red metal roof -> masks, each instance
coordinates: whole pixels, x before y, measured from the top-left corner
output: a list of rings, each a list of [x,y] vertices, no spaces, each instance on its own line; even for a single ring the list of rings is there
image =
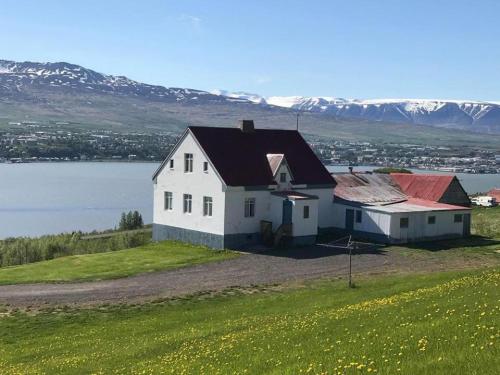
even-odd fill
[[[497,202],[500,202],[500,188],[493,188],[495,189],[491,189],[487,194],[487,195],[495,198]]]
[[[443,210],[470,210],[470,208],[461,206],[447,204],[423,199],[415,198],[408,198],[407,203],[436,209]]]
[[[439,201],[455,177],[452,175],[418,174],[392,173],[390,175],[393,179],[400,187],[404,193],[411,197],[416,198],[438,202]]]

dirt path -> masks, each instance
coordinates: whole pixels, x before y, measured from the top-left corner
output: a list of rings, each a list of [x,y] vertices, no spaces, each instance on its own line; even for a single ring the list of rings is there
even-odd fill
[[[216,291],[236,286],[240,287],[298,281],[326,277],[345,277],[348,271],[348,256],[333,249],[316,246],[315,248],[290,250],[268,254],[250,254],[226,261],[205,264],[173,270],[156,272],[115,280],[60,284],[32,284],[0,286],[0,304],[19,307],[48,305],[118,303],[123,302],[132,303],[151,299],[178,296],[207,291]],[[357,274],[378,273],[394,271],[417,271],[447,269],[451,266],[432,259],[416,261],[392,252],[370,250],[366,252],[353,255],[353,273]]]

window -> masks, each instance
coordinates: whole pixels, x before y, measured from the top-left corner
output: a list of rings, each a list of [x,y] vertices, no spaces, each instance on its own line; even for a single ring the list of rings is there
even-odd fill
[[[173,196],[172,192],[165,192],[164,195],[164,209],[167,210],[172,210],[173,208]]]
[[[304,219],[305,219],[309,218],[310,214],[309,210],[309,206],[305,205],[303,209],[303,215]]]
[[[192,211],[192,195],[190,194],[184,194],[183,197],[183,212],[186,213],[191,213]]]
[[[409,218],[400,218],[400,228],[408,228],[409,224]]]
[[[213,202],[212,197],[208,197],[204,196],[203,199],[203,215],[206,216],[212,216],[212,210]]]
[[[184,154],[184,172],[188,173],[189,172],[193,172],[193,154],[189,153],[185,153],[187,154]]]
[[[174,159],[170,159],[170,161],[169,165],[170,169],[174,169]]]
[[[205,161],[203,164],[203,172],[207,173],[208,171],[208,162]]]
[[[435,224],[436,222],[436,216],[429,216],[428,219],[428,224]]]
[[[245,199],[244,212],[244,216],[247,217],[254,217],[255,215],[255,198],[247,198]]]
[[[356,221],[357,223],[361,223],[362,221],[362,211],[360,210],[356,210]]]
[[[463,221],[463,217],[462,214],[455,214],[454,217],[454,222],[457,223],[461,223]]]
[[[282,183],[286,183],[287,179],[287,174],[285,173],[280,173],[280,182]]]

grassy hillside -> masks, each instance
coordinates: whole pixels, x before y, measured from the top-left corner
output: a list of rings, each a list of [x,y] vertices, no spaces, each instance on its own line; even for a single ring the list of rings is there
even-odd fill
[[[24,313],[6,314],[0,320],[0,369],[2,374],[72,374],[76,373],[115,374],[205,373],[236,374],[353,374],[357,373],[404,374],[497,374],[499,366],[500,311],[498,304],[500,269],[483,272],[438,274],[358,280],[358,288],[348,289],[343,282],[319,281],[301,288],[279,292],[270,290],[249,295],[223,296],[207,299],[176,300],[137,307],[113,307],[89,310],[69,310],[49,311],[33,315]]]
[[[56,259],[23,265],[0,268],[0,284],[11,284],[41,282],[57,282],[83,280],[97,280],[124,277],[136,274],[180,267],[231,258],[237,256],[237,253],[226,251],[216,251],[204,247],[169,241],[155,243],[129,249],[102,253],[60,257]]]
[[[74,94],[70,92],[63,94],[46,92],[32,93],[41,98],[37,102],[0,99],[0,126],[5,126],[9,121],[32,120],[72,122],[71,127],[104,128],[116,131],[181,131],[188,125],[234,126],[237,120],[244,118],[255,119],[257,127],[295,128],[295,112],[284,108],[267,108],[246,104],[184,104],[159,102],[107,95],[85,94]],[[500,143],[500,135],[485,135],[462,131],[418,125],[393,124],[340,119],[330,116],[304,112],[301,117],[301,130],[306,134],[349,140],[404,143],[421,143],[435,145],[463,145],[467,147],[493,148],[497,150]]]

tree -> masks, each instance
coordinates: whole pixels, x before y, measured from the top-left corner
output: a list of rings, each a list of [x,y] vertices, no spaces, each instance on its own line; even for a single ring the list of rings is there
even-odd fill
[[[127,228],[127,220],[126,213],[124,212],[122,212],[121,217],[119,224],[119,230],[126,230]]]
[[[121,218],[119,224],[119,229],[122,230],[128,230],[142,228],[144,224],[143,221],[141,214],[137,211],[130,211],[126,213],[124,211],[121,215]]]
[[[409,170],[403,168],[387,167],[383,167],[385,168],[381,168],[375,169],[372,171],[375,173],[385,174],[396,173],[402,173],[411,174],[413,173]]]

